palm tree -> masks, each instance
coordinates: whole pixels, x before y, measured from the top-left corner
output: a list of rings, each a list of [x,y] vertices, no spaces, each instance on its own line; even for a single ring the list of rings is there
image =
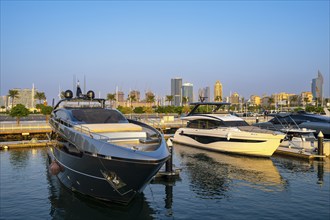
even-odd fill
[[[304,99],[304,105],[306,106],[309,100],[309,98],[308,97],[304,97],[303,101]]]
[[[298,96],[296,95],[292,96],[290,98],[290,104],[292,101],[293,105],[295,105],[298,99]]]
[[[174,96],[172,95],[166,95],[166,101],[170,103],[171,106],[172,104],[172,103]]]
[[[39,104],[41,104],[41,100],[46,100],[46,97],[44,92],[36,92],[34,98],[39,100]]]
[[[274,98],[270,97],[268,100],[268,101],[270,105],[270,108],[271,106],[274,102]]]
[[[183,98],[182,96],[182,102],[185,106],[188,101],[188,97],[184,96]]]
[[[150,104],[155,102],[155,96],[153,94],[149,93],[148,95],[147,93],[146,102],[149,103],[150,103]]]
[[[215,101],[219,102],[222,101],[222,97],[220,96],[216,96],[215,99]]]
[[[107,100],[109,100],[111,104],[111,107],[114,100],[115,102],[116,100],[115,96],[116,98],[116,94],[114,94],[108,93],[107,96]]]
[[[135,95],[133,93],[130,97],[130,101],[132,102],[136,102],[137,100]]]
[[[18,90],[9,90],[8,95],[11,99],[12,101],[11,109],[12,108],[13,108],[14,99],[19,97],[19,93]]]

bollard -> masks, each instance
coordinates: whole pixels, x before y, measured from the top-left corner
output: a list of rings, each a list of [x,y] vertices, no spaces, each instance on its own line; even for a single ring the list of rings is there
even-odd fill
[[[170,152],[170,157],[166,162],[165,167],[165,171],[168,172],[173,172],[173,167],[172,163],[173,159],[173,146],[169,146]]]
[[[321,130],[318,135],[318,155],[319,155],[323,156],[324,152],[323,154],[323,147],[324,149],[323,142],[324,136]]]
[[[256,117],[256,123],[259,123],[259,119],[260,118]]]

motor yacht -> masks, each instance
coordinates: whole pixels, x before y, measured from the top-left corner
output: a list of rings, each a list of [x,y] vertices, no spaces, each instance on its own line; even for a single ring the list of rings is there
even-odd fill
[[[260,122],[253,125],[264,129],[275,130],[279,131],[283,128],[304,128],[314,130],[314,135],[316,138],[321,130],[326,139],[330,139],[330,117],[325,115],[320,115],[316,114],[308,113],[304,111],[300,111],[298,112],[286,113],[270,114],[273,118],[267,122]]]
[[[317,156],[318,155],[318,151],[317,140],[314,136],[315,130],[308,129],[304,128],[284,128],[280,130],[286,134],[286,135],[284,139],[280,144],[276,151],[277,154],[289,155],[304,158],[310,159]]]
[[[190,104],[195,106],[188,115],[182,118],[182,120],[187,120],[187,126],[176,131],[173,138],[173,142],[209,150],[221,152],[263,157],[270,157],[274,152],[284,138],[284,134],[280,132],[266,130],[251,126],[245,121],[243,119],[228,113],[228,108],[231,103],[215,102],[199,102]]]
[[[85,95],[81,93],[81,90],[78,85],[75,99],[71,90],[65,91],[65,98],[59,101],[55,107],[51,115],[50,122],[53,132],[51,136],[57,143],[49,146],[50,171],[57,176],[61,183],[69,189],[100,200],[118,203],[127,204],[139,193],[141,193],[146,186],[153,178],[169,157],[170,155],[166,142],[162,134],[157,130],[150,126],[143,123],[125,118],[118,110],[105,108],[105,99],[95,98],[94,92],[90,91]]]

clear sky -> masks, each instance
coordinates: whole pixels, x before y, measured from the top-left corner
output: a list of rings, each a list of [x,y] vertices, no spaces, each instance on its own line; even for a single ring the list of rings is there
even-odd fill
[[[142,94],[149,89],[160,96],[170,95],[170,78],[182,77],[184,82],[193,83],[195,95],[201,87],[210,86],[212,94],[215,81],[220,80],[223,85],[224,96],[229,96],[230,92],[237,92],[247,98],[253,94],[259,95],[283,92],[299,94],[303,91],[311,91],[311,80],[316,77],[319,69],[325,78],[324,95],[329,98],[329,1],[158,1],[1,1],[1,95],[7,95],[10,88],[31,88],[33,83],[38,90],[46,93],[48,101],[57,97],[59,86],[63,90],[72,89],[74,75],[82,82],[86,75],[87,87],[104,97],[108,93],[114,93],[117,86],[127,94],[130,89],[139,89]]]

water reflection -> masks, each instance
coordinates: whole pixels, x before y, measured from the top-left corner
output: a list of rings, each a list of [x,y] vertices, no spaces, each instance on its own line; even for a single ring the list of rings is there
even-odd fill
[[[317,172],[318,182],[317,183],[321,184],[323,183],[324,169],[324,163],[319,163],[317,166],[318,170],[317,168]]]
[[[19,169],[23,168],[27,166],[30,159],[31,152],[30,150],[20,149],[11,149],[9,159],[10,163],[14,169]]]
[[[278,167],[284,171],[288,173],[290,173],[294,175],[298,175],[302,173],[312,173],[316,172],[317,174],[317,181],[315,181],[319,184],[322,184],[324,180],[324,174],[330,172],[330,158],[325,158],[325,159],[321,161],[315,160],[304,160],[297,158],[281,156],[272,156],[272,159],[276,165]]]
[[[164,186],[164,191],[161,191],[159,192],[164,194],[164,207],[166,211],[165,216],[170,217],[172,217],[174,213],[173,212],[172,205],[173,207],[173,187],[175,187],[175,183],[179,181],[181,181],[182,180],[178,177],[179,178],[168,179],[160,178],[156,178],[150,183],[153,185],[159,185],[161,190]],[[158,201],[161,202],[163,201]]]
[[[54,219],[151,219],[154,212],[150,207],[145,198],[143,194],[140,195],[135,198],[130,205],[126,206],[119,205],[101,202],[101,201],[86,197],[77,193],[74,193],[63,186],[55,176],[51,176],[47,170],[47,177],[49,185],[49,199],[51,206],[49,215]]]
[[[226,192],[229,191],[233,184],[243,185],[265,191],[280,191],[285,188],[286,182],[281,176],[276,167],[270,159],[266,158],[257,158],[231,155],[207,151],[177,144],[175,144],[174,149],[181,158],[182,165],[187,169],[191,184],[190,186],[197,195],[204,199],[217,199],[226,197]]]

